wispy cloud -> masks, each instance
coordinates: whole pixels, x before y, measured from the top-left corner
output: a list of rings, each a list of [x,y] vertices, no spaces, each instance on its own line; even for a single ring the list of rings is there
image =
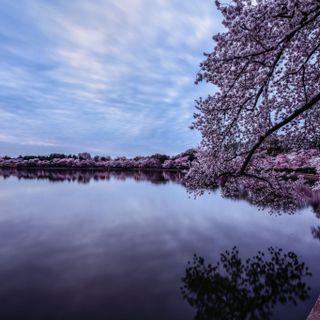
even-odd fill
[[[188,127],[192,121],[194,99],[206,92],[207,87],[195,87],[193,83],[203,51],[211,50],[211,35],[217,31],[220,23],[211,0],[198,1],[162,0],[100,0],[71,2],[26,0],[21,2],[4,1],[0,6],[0,40],[0,80],[3,85],[0,91],[0,115],[12,120],[0,126],[0,136],[29,136],[31,141],[52,141],[68,150],[68,145],[83,151],[84,147],[119,154],[133,154],[157,152],[178,152],[197,143],[197,135],[189,131]],[[10,144],[17,144],[13,138]]]
[[[24,145],[40,146],[45,147],[56,147],[59,146],[55,143],[47,141],[37,139],[23,136],[13,136],[2,134],[0,134],[0,142],[11,144]]]

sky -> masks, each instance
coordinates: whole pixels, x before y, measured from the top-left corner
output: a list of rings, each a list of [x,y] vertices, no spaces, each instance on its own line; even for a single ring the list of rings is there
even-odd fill
[[[211,36],[221,30],[221,19],[212,0],[68,0],[0,0],[0,155],[45,154],[54,152],[69,153],[89,152],[95,154],[116,156],[120,155],[131,156],[158,153],[175,154],[198,145],[200,141],[199,133],[189,128],[192,123],[195,106],[194,100],[211,92],[213,88],[206,84],[194,85],[200,62],[204,59],[203,52],[211,52],[214,44]]]

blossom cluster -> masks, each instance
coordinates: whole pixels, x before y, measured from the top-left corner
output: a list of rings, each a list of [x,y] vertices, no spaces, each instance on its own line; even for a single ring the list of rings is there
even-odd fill
[[[97,156],[93,157],[88,153],[80,153],[78,156],[74,155],[52,154],[48,156],[21,156],[13,158],[7,156],[3,157],[0,157],[0,168],[82,168],[121,169],[125,170],[136,169],[155,169],[178,170],[186,170],[190,168],[191,162],[195,159],[196,154],[195,150],[191,149],[172,157],[166,155],[156,154],[149,156],[138,156],[134,158],[118,157],[113,159],[109,156]]]
[[[224,32],[214,35],[215,45],[211,53],[205,53],[205,59],[200,65],[200,70],[196,82],[205,81],[215,86],[213,94],[197,101],[195,118],[193,127],[202,133],[201,150],[198,157],[200,166],[194,170],[194,180],[200,180],[199,185],[210,177],[214,178],[231,173],[249,173],[256,168],[253,162],[274,138],[279,139],[281,147],[285,147],[291,151],[300,149],[311,141],[315,143],[320,140],[320,40],[320,4],[318,0],[259,1],[237,0],[226,4],[215,1],[223,17]]]
[[[255,170],[266,170],[274,170],[279,171],[284,170],[297,171],[316,174],[320,175],[320,149],[315,149],[301,150],[289,152],[290,153],[281,153],[275,156],[268,156],[257,159],[253,162],[254,164]]]

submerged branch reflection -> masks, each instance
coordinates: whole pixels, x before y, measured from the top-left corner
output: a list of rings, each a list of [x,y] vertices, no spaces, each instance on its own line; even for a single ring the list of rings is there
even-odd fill
[[[279,303],[284,304],[288,302],[296,304],[309,298],[310,289],[303,280],[312,275],[304,263],[300,261],[296,254],[292,252],[285,253],[282,249],[268,248],[267,254],[259,251],[257,255],[244,261],[240,258],[238,249],[234,247],[231,252],[227,251],[220,254],[220,261],[215,265],[207,264],[203,257],[194,254],[193,263],[189,262],[182,280],[183,284],[181,291],[183,297],[196,311],[195,320],[234,320],[271,319],[274,306]]]

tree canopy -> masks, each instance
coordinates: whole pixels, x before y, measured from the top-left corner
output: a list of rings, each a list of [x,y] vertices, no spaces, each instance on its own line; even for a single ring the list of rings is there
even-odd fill
[[[241,174],[248,173],[254,166],[254,161],[264,155],[266,143],[272,143],[272,139],[276,139],[293,150],[300,148],[311,141],[319,141],[320,135],[320,0],[235,0],[230,4],[224,5],[216,1],[217,7],[223,15],[224,32],[216,34],[213,38],[216,44],[212,52],[205,54],[206,58],[201,64],[201,69],[197,77],[196,83],[203,81],[209,82],[215,86],[215,93],[197,101],[197,110],[193,127],[201,132],[202,140],[198,158],[198,168],[194,168],[193,175],[205,174],[209,177],[219,177],[232,173]]]

